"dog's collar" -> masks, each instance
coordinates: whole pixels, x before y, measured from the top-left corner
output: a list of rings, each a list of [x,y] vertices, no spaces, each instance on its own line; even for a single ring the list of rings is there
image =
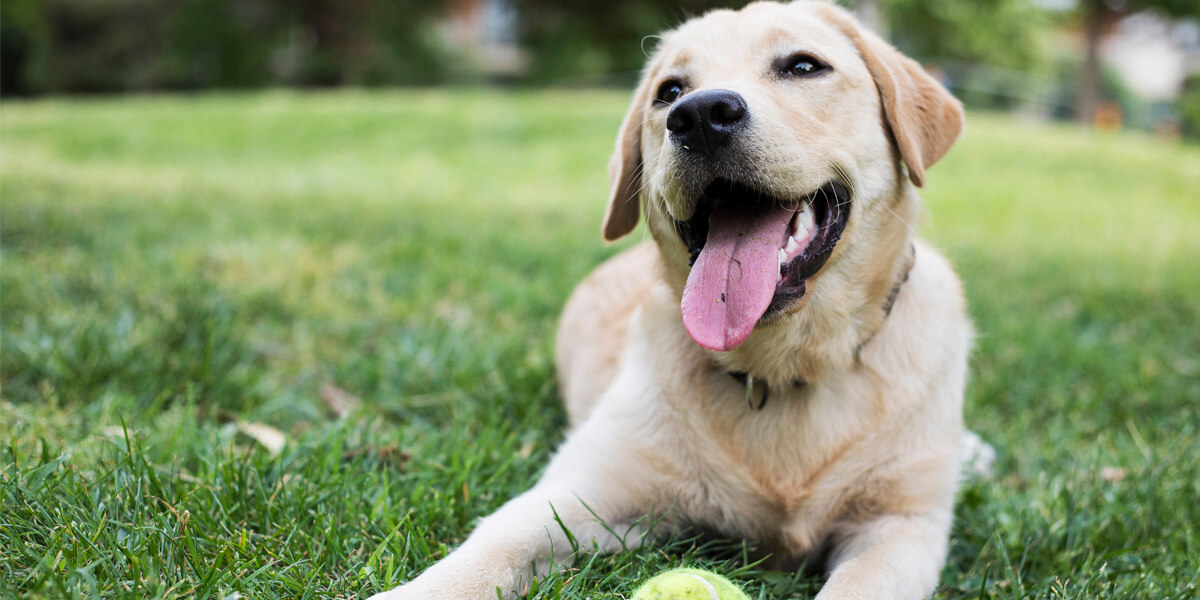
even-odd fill
[[[752,373],[729,371],[726,373],[746,389],[746,399],[749,406],[752,410],[761,410],[765,405],[769,397],[770,387],[764,384],[756,384]],[[908,247],[907,258],[903,269],[889,293],[882,306],[885,321],[890,316],[902,286],[908,279],[915,262],[915,247],[910,243]],[[860,353],[863,347],[870,342],[882,327],[882,321],[880,327],[865,338],[855,351],[856,358]],[[792,382],[792,388],[799,388],[808,384],[803,378],[798,378]],[[762,387],[761,398],[756,392],[756,387]]]
[[[736,372],[730,371],[726,373],[740,384],[744,386],[746,390],[746,398],[748,406],[753,410],[761,410],[765,405],[768,399],[770,391],[769,386],[761,383],[757,385],[762,389],[761,398],[758,398],[756,392],[756,385],[753,375],[745,372]],[[803,378],[798,378],[791,383],[793,388],[801,387],[808,384]]]
[[[911,242],[908,246],[907,258],[905,261],[905,266],[902,272],[896,281],[883,305],[884,316],[885,320],[890,315],[902,286],[908,279],[915,262],[915,247]],[[863,342],[869,341],[874,335],[874,333]]]

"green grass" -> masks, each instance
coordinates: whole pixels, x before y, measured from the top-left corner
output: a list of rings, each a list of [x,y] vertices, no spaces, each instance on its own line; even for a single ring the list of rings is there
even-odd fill
[[[407,580],[462,541],[477,520],[532,483],[561,437],[565,419],[553,384],[552,337],[557,312],[575,282],[616,249],[599,243],[609,149],[627,97],[616,93],[431,91],[397,93],[271,94],[6,103],[0,111],[0,360],[3,388],[0,404],[0,597],[330,598],[368,593]],[[1000,450],[995,479],[971,482],[962,493],[939,598],[1192,598],[1200,575],[1200,148],[1129,134],[1107,136],[972,114],[966,138],[930,173],[929,214],[918,227],[954,260],[967,288],[978,333],[967,400],[967,422]],[[537,585],[533,598],[622,598],[640,578],[673,565],[697,565],[728,573],[759,598],[811,598],[819,581],[757,569],[742,543],[683,538],[661,547],[587,559]],[[271,424],[288,434],[288,444],[275,455],[237,429],[246,422]],[[361,397],[362,406],[339,418],[319,398],[327,382]],[[1124,479],[1101,476],[1105,466],[1124,469]]]

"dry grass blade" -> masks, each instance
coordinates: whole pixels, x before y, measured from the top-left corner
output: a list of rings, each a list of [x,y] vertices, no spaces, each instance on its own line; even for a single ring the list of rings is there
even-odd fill
[[[240,432],[254,439],[258,442],[272,454],[278,454],[287,443],[287,438],[285,434],[273,427],[265,424],[257,423],[238,422],[237,427]]]
[[[361,405],[361,400],[348,392],[331,383],[326,383],[322,388],[320,392],[320,397],[335,415],[340,418]]]

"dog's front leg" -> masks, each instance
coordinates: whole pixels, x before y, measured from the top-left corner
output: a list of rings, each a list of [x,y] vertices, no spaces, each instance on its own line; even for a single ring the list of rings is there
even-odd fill
[[[542,480],[534,488],[512,500],[484,520],[461,546],[409,583],[374,596],[369,600],[496,600],[498,592],[504,599],[515,598],[526,592],[534,576],[544,576],[552,566],[572,557],[574,543],[583,551],[611,552],[641,544],[642,529],[633,525],[648,509],[643,483],[653,481],[640,472],[629,454],[630,446],[604,434],[602,423],[590,423],[569,438],[552,462]]]
[[[830,577],[816,598],[820,600],[878,599],[915,600],[929,597],[936,588],[940,571],[945,561],[952,512],[948,508],[920,514],[885,515],[845,529],[832,557]]]

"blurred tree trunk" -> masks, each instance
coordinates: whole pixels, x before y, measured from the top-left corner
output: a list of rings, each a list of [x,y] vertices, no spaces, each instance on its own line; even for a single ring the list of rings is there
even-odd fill
[[[1077,120],[1083,123],[1091,123],[1101,100],[1101,81],[1100,46],[1103,35],[1111,26],[1117,15],[1103,0],[1087,0],[1083,2],[1084,20],[1084,37],[1085,47],[1084,60],[1076,102],[1075,112]]]
[[[312,37],[314,48],[305,83],[321,87],[342,85],[355,82],[356,74],[361,68],[364,52],[363,42],[361,33],[371,21],[372,10],[379,4],[384,4],[373,0],[309,0],[299,3],[302,21]]]

